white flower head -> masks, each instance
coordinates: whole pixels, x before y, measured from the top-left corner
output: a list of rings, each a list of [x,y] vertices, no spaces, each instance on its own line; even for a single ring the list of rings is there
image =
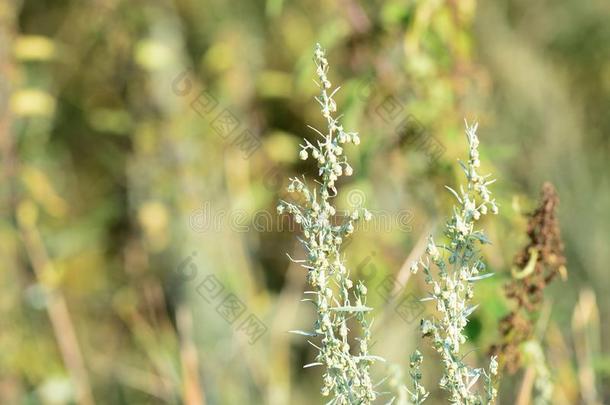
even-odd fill
[[[419,264],[418,261],[413,261],[410,266],[410,270],[412,274],[416,274],[419,268]]]

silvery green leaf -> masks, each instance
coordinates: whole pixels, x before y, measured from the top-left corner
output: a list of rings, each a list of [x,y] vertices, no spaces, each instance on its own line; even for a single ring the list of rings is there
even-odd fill
[[[458,162],[461,167],[466,175],[467,177],[469,172],[467,166],[465,165],[463,161],[459,160],[458,161]]]
[[[472,282],[485,279],[494,276],[494,273],[486,273],[486,274],[475,276],[469,277],[467,280],[470,282]]]
[[[287,253],[286,254],[287,256],[292,262],[297,263],[306,263],[306,260],[298,259],[300,260],[294,259]]]
[[[337,306],[339,307],[334,307],[330,308],[331,311],[340,312],[367,312],[372,310],[373,308],[368,307],[364,306]]]
[[[357,356],[356,359],[359,360],[364,360],[377,361],[386,362],[386,360],[382,357],[374,355],[367,355],[363,356]]]
[[[291,330],[287,332],[290,333],[303,336],[314,337],[318,336],[317,334],[309,332],[298,330]]]
[[[471,236],[479,241],[484,244],[491,244],[491,242],[483,232],[477,231],[478,232],[474,232]]]
[[[480,376],[480,374],[476,374],[475,376],[470,382],[467,388],[469,390],[470,390],[472,386],[476,383]]]
[[[478,308],[479,304],[478,304],[471,306],[466,309],[463,314],[466,317],[468,317]]]
[[[455,190],[450,187],[446,185],[445,184],[445,188],[447,188],[455,197],[460,203],[462,203],[462,199],[459,196]]]

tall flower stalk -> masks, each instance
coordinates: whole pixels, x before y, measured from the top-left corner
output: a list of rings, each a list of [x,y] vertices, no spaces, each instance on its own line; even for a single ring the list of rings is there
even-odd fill
[[[498,208],[487,187],[496,180],[490,180],[489,175],[481,176],[477,172],[480,165],[478,148],[479,142],[476,132],[477,124],[470,126],[466,123],[466,133],[469,146],[469,158],[467,164],[459,161],[467,180],[466,189],[461,186],[459,192],[447,187],[456,199],[452,218],[447,222],[444,233],[448,244],[439,245],[430,237],[425,256],[412,264],[411,269],[414,273],[420,268],[424,271],[425,281],[430,288],[428,300],[435,301],[439,317],[422,320],[421,327],[423,335],[432,339],[434,349],[440,354],[444,370],[439,386],[449,393],[449,402],[468,405],[473,404],[493,403],[497,394],[494,382],[498,366],[495,356],[491,358],[489,370],[469,367],[463,360],[465,355],[461,353],[461,347],[466,341],[465,329],[469,316],[478,306],[471,304],[474,294],[473,283],[491,275],[490,273],[484,274],[485,266],[479,254],[479,246],[489,242],[482,230],[474,228],[478,220],[489,212],[497,214]],[[485,386],[484,395],[479,394],[474,388],[481,376]]]
[[[319,44],[315,47],[314,59],[321,92],[317,100],[327,124],[326,130],[321,131],[311,127],[320,137],[314,142],[303,141],[299,155],[303,161],[311,157],[317,161],[318,171],[317,187],[311,188],[307,185],[304,178],[290,178],[288,192],[296,194],[303,203],[280,201],[278,213],[289,212],[303,228],[303,238],[299,238],[303,245],[307,256],[305,260],[294,260],[307,270],[307,280],[310,287],[305,300],[313,303],[318,314],[311,332],[290,331],[313,339],[309,341],[318,351],[316,361],[304,367],[324,366],[322,395],[331,397],[330,404],[370,404],[377,396],[369,373],[370,365],[380,357],[369,355],[370,326],[366,313],[371,310],[366,304],[367,288],[359,281],[356,285],[352,280],[341,253],[342,242],[353,233],[355,221],[370,220],[371,214],[364,208],[355,209],[346,219],[338,218],[332,202],[338,193],[336,182],[342,175],[351,176],[352,170],[343,151],[343,145],[349,143],[358,145],[360,141],[357,133],[345,131],[336,115],[336,104],[333,97],[339,88],[333,89],[327,76],[328,64],[324,51]],[[350,322],[353,318],[360,332],[358,337],[350,338]],[[357,343],[357,348],[352,350],[352,345]]]

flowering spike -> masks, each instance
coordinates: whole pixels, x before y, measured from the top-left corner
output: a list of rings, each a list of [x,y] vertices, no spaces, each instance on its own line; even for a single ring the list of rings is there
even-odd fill
[[[318,186],[311,191],[304,180],[291,179],[288,191],[309,196],[302,207],[281,200],[277,212],[286,211],[294,216],[296,222],[301,224],[304,236],[301,240],[308,258],[300,262],[308,271],[307,279],[312,289],[310,296],[317,310],[317,317],[312,332],[292,331],[294,333],[311,337],[320,336],[321,340],[319,347],[310,342],[318,351],[315,361],[305,366],[321,365],[326,368],[323,377],[322,395],[332,397],[331,403],[342,404],[371,404],[377,397],[369,372],[370,364],[382,358],[369,354],[370,325],[366,314],[372,309],[366,306],[366,287],[361,283],[354,283],[350,278],[340,251],[342,243],[354,230],[354,223],[360,219],[371,220],[371,213],[362,208],[362,215],[350,216],[342,226],[333,226],[336,210],[331,201],[337,194],[336,182],[340,176],[353,174],[353,170],[347,161],[342,144],[350,142],[358,145],[359,139],[356,133],[346,133],[335,114],[337,107],[333,97],[338,88],[331,90],[332,85],[327,76],[328,66],[324,51],[319,44],[315,47],[314,59],[321,93],[316,99],[320,105],[322,114],[327,123],[326,131],[307,126],[319,135],[316,146],[306,140],[302,146],[298,156],[304,160],[311,157],[317,161],[319,178],[314,181]],[[358,344],[358,350],[352,349],[348,336],[350,332],[347,321],[354,317],[360,325],[362,336],[353,338]]]
[[[460,193],[451,188],[447,187],[456,198],[458,203],[454,208],[452,218],[446,223],[445,234],[448,244],[444,248],[448,253],[447,260],[442,256],[434,240],[430,237],[426,253],[426,263],[432,262],[438,270],[438,275],[433,273],[431,265],[421,266],[424,270],[426,283],[430,286],[430,297],[434,300],[441,319],[422,319],[421,331],[424,336],[430,336],[433,341],[433,346],[441,356],[444,367],[444,373],[440,382],[440,387],[449,392],[449,402],[469,405],[485,403],[480,394],[472,392],[478,379],[482,375],[485,381],[486,393],[486,403],[493,403],[497,393],[492,380],[498,365],[493,357],[491,362],[489,374],[480,369],[473,369],[463,363],[460,354],[460,348],[466,341],[465,329],[469,316],[479,306],[469,304],[473,297],[472,283],[491,276],[490,273],[479,275],[484,266],[478,253],[477,245],[489,242],[481,230],[474,230],[475,223],[489,211],[497,213],[497,205],[486,186],[493,181],[476,173],[480,165],[478,148],[479,142],[476,132],[478,124],[470,125],[466,124],[466,134],[469,147],[469,160],[465,163],[459,162],[467,179],[466,187],[460,187]],[[413,271],[417,271],[419,264],[413,264]]]

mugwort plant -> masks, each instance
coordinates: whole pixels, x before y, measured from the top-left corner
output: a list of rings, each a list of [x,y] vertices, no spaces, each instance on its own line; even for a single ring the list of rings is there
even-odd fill
[[[318,172],[315,188],[308,185],[304,176],[289,179],[288,192],[297,195],[292,201],[280,200],[277,213],[290,213],[303,230],[302,244],[307,258],[292,261],[306,269],[309,288],[303,301],[312,302],[317,315],[311,331],[292,330],[294,334],[305,336],[317,350],[315,361],[303,367],[324,367],[321,395],[330,397],[328,404],[370,404],[380,397],[371,379],[370,368],[375,361],[385,361],[381,357],[370,354],[371,324],[368,314],[372,309],[366,305],[367,289],[363,282],[353,282],[341,251],[342,244],[354,231],[354,224],[361,220],[369,221],[373,214],[359,205],[348,215],[339,217],[332,201],[338,196],[337,181],[339,177],[352,175],[353,171],[345,155],[344,147],[349,143],[359,145],[358,133],[345,131],[336,115],[337,107],[333,97],[340,88],[333,88],[328,78],[328,63],[323,50],[318,43],[314,56],[321,95],[316,97],[327,125],[323,131],[310,127],[320,137],[314,142],[304,140],[298,155],[303,161],[312,158],[317,162]],[[488,188],[494,181],[477,173],[480,166],[478,147],[477,124],[465,126],[469,147],[468,162],[460,162],[468,183],[457,191],[447,187],[457,201],[451,218],[445,228],[446,243],[438,244],[430,236],[425,256],[411,264],[412,273],[422,269],[430,291],[424,301],[435,301],[438,316],[427,317],[421,321],[421,334],[431,338],[433,347],[440,355],[443,367],[440,388],[448,392],[450,403],[473,405],[493,403],[497,395],[496,382],[498,363],[494,355],[487,369],[470,367],[465,362],[461,348],[466,341],[465,329],[469,316],[478,306],[470,304],[474,297],[473,283],[488,277],[478,247],[489,242],[482,230],[476,228],[476,223],[489,212],[497,214],[498,207]],[[423,354],[415,350],[410,359],[411,390],[407,390],[410,403],[421,405],[430,395],[422,383]],[[478,381],[484,382],[483,392],[475,388]]]
[[[488,188],[495,180],[490,180],[488,176],[479,175],[477,171],[480,166],[478,147],[477,124],[471,125],[466,124],[466,134],[469,146],[469,157],[467,163],[459,162],[467,179],[466,188],[460,187],[459,193],[451,188],[447,187],[458,202],[453,209],[453,215],[446,225],[445,230],[446,244],[439,245],[430,237],[424,258],[414,262],[410,268],[414,274],[421,268],[425,275],[425,282],[430,287],[429,296],[424,299],[434,301],[439,316],[421,320],[421,331],[423,336],[431,338],[433,347],[441,356],[444,371],[439,386],[448,393],[450,402],[464,405],[487,404],[493,403],[497,395],[494,381],[498,371],[498,365],[495,355],[491,358],[489,370],[469,367],[463,360],[462,346],[466,341],[465,329],[469,316],[478,306],[470,304],[474,297],[473,282],[489,277],[491,273],[484,273],[485,266],[481,259],[478,246],[489,242],[483,231],[475,227],[477,222],[490,211],[496,215],[499,209]],[[414,378],[414,390],[411,394],[414,403],[421,403],[427,395],[424,388],[419,384],[419,378]],[[480,378],[485,384],[484,395],[479,394],[474,387]],[[414,355],[415,363],[421,364],[421,355]]]
[[[323,131],[310,127],[320,136],[316,142],[303,141],[299,155],[301,159],[314,158],[317,162],[319,177],[316,181],[317,187],[311,188],[306,183],[305,178],[291,178],[288,187],[288,192],[298,194],[303,204],[281,200],[278,206],[278,213],[286,212],[293,215],[295,220],[303,229],[302,243],[308,258],[301,260],[292,260],[307,269],[307,278],[310,289],[305,300],[313,303],[318,314],[312,331],[290,331],[311,338],[320,338],[317,342],[309,341],[318,351],[315,361],[304,367],[324,366],[322,395],[331,397],[330,404],[369,404],[378,397],[370,377],[370,366],[381,357],[369,354],[370,334],[370,322],[366,315],[372,308],[366,306],[367,289],[362,282],[355,283],[350,277],[350,273],[341,254],[341,244],[353,233],[355,221],[371,220],[371,214],[366,208],[358,207],[338,225],[333,224],[337,212],[332,200],[338,195],[336,183],[340,176],[351,176],[353,171],[344,153],[344,145],[351,144],[358,145],[360,141],[358,133],[345,131],[336,115],[337,107],[333,97],[340,88],[333,89],[328,77],[328,63],[323,49],[317,44],[314,55],[320,95],[316,99],[321,107],[321,112],[328,125]],[[356,319],[359,331],[350,331],[349,319]],[[359,335],[350,339],[350,332]],[[357,343],[356,351],[351,347]]]

